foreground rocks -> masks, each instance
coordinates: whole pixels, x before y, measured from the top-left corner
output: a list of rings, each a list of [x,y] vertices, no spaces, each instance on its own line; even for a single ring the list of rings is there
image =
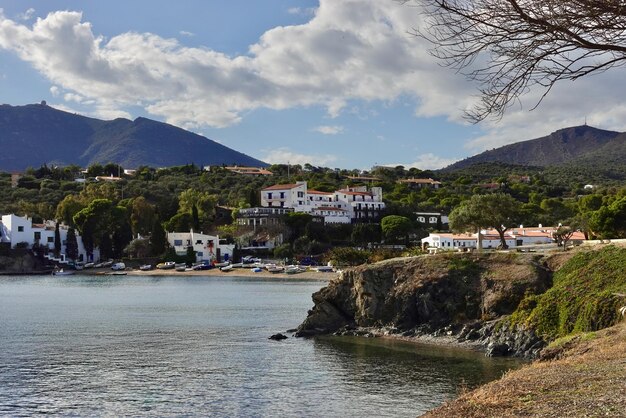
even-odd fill
[[[535,255],[510,253],[481,255],[447,254],[393,259],[344,271],[341,276],[313,295],[314,306],[298,329],[296,336],[304,337],[323,334],[373,336],[388,335],[404,338],[427,338],[446,337],[447,341],[483,348],[490,356],[510,355],[535,358],[546,344],[531,331],[509,326],[506,320],[527,293],[543,293],[551,284],[551,271],[546,260]]]

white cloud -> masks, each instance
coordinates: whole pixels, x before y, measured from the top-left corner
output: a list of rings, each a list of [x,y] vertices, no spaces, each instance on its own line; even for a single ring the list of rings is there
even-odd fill
[[[336,135],[343,132],[344,128],[341,126],[322,125],[322,126],[315,127],[313,130],[317,132],[321,133],[325,135]]]
[[[178,33],[182,36],[189,37],[194,37],[195,35],[194,33],[187,31],[182,30]]]
[[[35,11],[35,9],[33,8],[29,8],[23,13],[18,14],[18,18],[19,20],[28,21],[32,19],[34,15]]]
[[[310,154],[310,155],[295,153],[286,148],[278,148],[280,149],[269,150],[265,150],[265,155],[260,159],[271,164],[298,164],[303,165],[307,163],[317,166],[328,166],[337,161],[337,157],[329,154],[323,155],[318,155]]]
[[[54,85],[52,86],[51,86],[49,90],[53,97],[58,97],[60,94],[60,90],[61,90],[58,86]]]
[[[292,7],[287,10],[288,13],[293,15],[306,16],[311,16],[315,14],[316,9],[314,8],[313,8]]]
[[[104,39],[79,12],[59,11],[37,20],[32,26],[7,18],[0,10],[0,49],[12,51],[50,80],[61,91],[81,96],[84,104],[94,100],[94,111],[110,114],[130,106],[141,106],[152,115],[177,125],[196,130],[209,126],[224,127],[238,123],[247,112],[260,108],[279,110],[299,107],[324,106],[330,117],[337,117],[350,105],[359,101],[397,104],[399,99],[414,106],[416,115],[422,117],[442,116],[451,121],[463,123],[462,113],[477,100],[475,86],[453,71],[442,68],[428,53],[424,41],[408,34],[411,28],[418,27],[422,18],[416,9],[394,1],[366,0],[321,0],[309,21],[299,25],[277,27],[267,31],[243,55],[231,56],[204,47],[188,48],[175,39],[167,39],[154,34],[128,32]],[[472,140],[468,146],[477,151],[514,141],[543,135],[567,125],[580,125],[586,116],[589,123],[608,129],[626,130],[626,109],[622,101],[626,91],[622,69],[618,68],[595,77],[557,86],[537,111],[528,112],[542,92],[532,91],[522,98],[523,110],[512,108],[500,123],[486,122],[481,125],[485,134]],[[302,13],[297,7],[290,12]]]
[[[385,166],[395,167],[401,165],[407,168],[417,168],[421,170],[428,170],[439,169],[447,166],[457,161],[458,160],[439,157],[432,153],[425,153],[417,156],[415,161],[410,163],[385,164]]]

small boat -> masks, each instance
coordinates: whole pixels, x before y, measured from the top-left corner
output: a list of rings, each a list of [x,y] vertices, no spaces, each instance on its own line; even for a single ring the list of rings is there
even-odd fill
[[[207,261],[203,261],[203,262],[196,263],[192,265],[192,270],[196,271],[201,270],[207,270],[212,268],[211,264]]]
[[[84,269],[84,265],[81,263],[75,263],[74,265],[74,269],[78,271],[82,270]]]
[[[113,265],[113,261],[112,260],[108,260],[110,261],[103,262],[101,266],[102,267],[111,267]]]
[[[215,263],[214,266],[219,268],[227,266],[231,265],[230,264],[230,262],[226,261],[227,262]]]
[[[334,270],[332,266],[320,266],[315,268],[315,270],[318,272],[333,272]]]
[[[76,271],[72,270],[64,270],[63,268],[59,268],[61,269],[53,270],[52,275],[72,275],[76,273]]]
[[[174,269],[175,267],[175,262],[171,261],[167,261],[167,262],[157,264],[156,268],[159,269]]]
[[[281,273],[285,270],[284,267],[278,266],[268,267],[267,270],[268,272],[276,274],[277,273]]]
[[[92,262],[90,262],[83,265],[84,269],[89,269],[94,268],[95,264]]]
[[[184,272],[186,269],[187,268],[186,263],[179,263],[175,264],[175,270],[179,272]]]
[[[229,272],[233,270],[234,269],[232,265],[225,265],[227,266],[220,267],[220,271],[225,272]]]
[[[259,267],[254,267],[256,268],[252,268],[251,271],[255,273],[258,273],[263,271],[263,269]]]
[[[116,276],[127,275],[127,272],[125,271],[114,271],[112,272],[107,272],[106,275]]]
[[[119,262],[111,265],[111,269],[115,271],[121,271],[126,269],[126,267],[125,263],[121,262]]]
[[[144,264],[146,265],[141,265],[139,268],[139,270],[144,271],[149,271],[153,268],[151,264]]]

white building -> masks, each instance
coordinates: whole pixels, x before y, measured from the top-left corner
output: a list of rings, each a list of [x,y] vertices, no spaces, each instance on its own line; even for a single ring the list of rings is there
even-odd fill
[[[9,243],[12,249],[21,244],[30,249],[37,243],[53,251],[55,243],[55,233],[56,223],[53,221],[46,221],[42,224],[33,224],[31,219],[27,217],[20,217],[13,214],[8,215],[3,215],[0,225],[0,242]],[[99,249],[95,248],[91,257],[88,257],[81,237],[76,230],[76,238],[78,246],[78,261],[98,261],[100,257]],[[62,224],[58,226],[61,240],[61,255],[58,261],[62,262],[66,262],[66,245],[68,226]]]
[[[169,232],[167,235],[168,242],[174,249],[177,255],[183,255],[187,254],[187,247],[192,246],[196,254],[196,261],[225,261],[232,260],[235,244],[225,244],[224,241],[219,239],[219,236],[213,236],[194,232],[192,229],[188,232]]]
[[[323,216],[326,223],[349,223],[356,220],[375,219],[384,208],[385,204],[382,200],[382,187],[372,187],[369,191],[366,186],[352,187],[332,192],[325,192],[307,189],[307,182],[303,181],[292,184],[275,185],[261,190],[261,206],[266,207],[292,208],[297,212],[302,212]]]
[[[505,233],[505,240],[509,248],[513,248],[531,245],[541,245],[554,243],[554,234],[557,228],[551,227],[527,227],[521,226],[517,228],[508,229]],[[422,247],[450,250],[456,250],[468,248],[477,248],[477,234],[430,233],[428,237],[422,239]],[[491,229],[481,231],[482,237],[482,248],[487,249],[491,248],[494,249],[500,245],[500,240],[497,231]],[[570,239],[572,241],[583,241],[585,238],[583,232],[575,232]]]

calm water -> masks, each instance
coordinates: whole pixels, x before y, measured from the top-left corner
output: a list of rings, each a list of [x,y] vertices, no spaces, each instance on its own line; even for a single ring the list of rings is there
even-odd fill
[[[479,354],[379,340],[336,338],[309,340],[291,338],[281,342],[267,340],[268,335],[298,326],[312,305],[311,294],[324,284],[319,282],[260,281],[255,279],[183,277],[131,277],[60,276],[0,278],[0,416],[27,416],[38,414],[71,415],[116,415],[311,416],[415,416],[454,396],[461,385],[473,386],[496,378],[515,363],[484,358]]]

